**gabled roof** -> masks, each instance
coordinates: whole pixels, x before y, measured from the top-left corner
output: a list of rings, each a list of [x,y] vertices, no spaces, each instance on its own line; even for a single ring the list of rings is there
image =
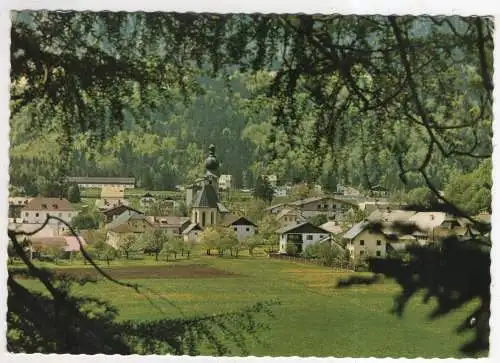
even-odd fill
[[[329,221],[319,226],[322,228],[334,234],[338,234],[342,232],[342,227],[339,222],[335,221]]]
[[[286,206],[286,204],[284,203],[278,203],[280,204],[273,205],[264,209],[266,211],[270,211],[277,208]]]
[[[202,189],[199,193],[197,197],[196,201],[193,207],[200,208],[218,208],[218,204],[219,202],[217,194],[214,188],[211,184],[205,184]]]
[[[146,192],[141,198],[154,198],[154,197],[150,192]]]
[[[224,213],[229,213],[229,210],[221,203],[217,203],[217,207],[219,211],[219,212]]]
[[[366,219],[356,224],[347,231],[342,237],[346,239],[352,239],[354,238],[362,232],[368,227],[369,223]]]
[[[192,223],[182,231],[182,234],[187,234],[192,231],[195,230],[201,231],[203,230],[201,226],[197,223]]]
[[[292,207],[293,208],[286,208],[281,211],[276,217],[276,219],[280,219],[284,216],[290,214],[295,214],[300,218],[305,219],[305,217],[303,217],[302,212],[300,209]]]
[[[251,226],[257,227],[258,226],[247,218],[243,216],[230,215],[225,218],[224,217],[223,224],[226,226],[247,225],[246,226],[250,225]]]
[[[330,234],[330,232],[320,227],[314,225],[309,222],[305,222],[300,224],[296,225],[287,226],[276,231],[276,233],[282,234],[293,233],[313,233]]]
[[[22,211],[74,211],[70,203],[67,199],[61,198],[53,198],[37,197],[30,200],[27,205],[26,204]]]
[[[341,198],[329,196],[321,196],[317,197],[313,197],[307,198],[300,200],[295,201],[291,203],[288,204],[290,205],[299,207],[310,203],[317,202],[325,200],[334,200],[341,203],[350,204],[355,204],[355,202],[353,201],[348,200],[344,198]]]

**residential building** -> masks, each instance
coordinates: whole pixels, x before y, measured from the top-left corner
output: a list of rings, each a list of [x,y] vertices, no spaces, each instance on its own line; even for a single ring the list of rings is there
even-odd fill
[[[330,232],[320,227],[314,225],[309,222],[305,222],[301,224],[288,226],[276,231],[279,235],[279,253],[287,253],[288,246],[293,245],[296,253],[301,253],[307,246],[327,239],[331,237]]]
[[[141,234],[147,231],[148,229],[153,228],[153,225],[149,222],[144,214],[138,213],[134,211],[127,210],[119,216],[106,226],[107,233],[106,238],[106,243],[115,248],[118,248],[121,238],[126,235],[132,233],[137,234]]]
[[[303,212],[298,208],[289,207],[280,211],[276,216],[276,220],[283,226],[296,225],[300,224],[306,221],[307,219],[303,214]]]
[[[270,186],[274,188],[278,187],[277,186],[278,179],[276,175],[272,174],[268,175],[263,175],[264,178],[267,178],[267,180]]]
[[[108,186],[126,189],[131,189],[135,188],[135,178],[126,178],[116,177],[118,178],[110,177],[70,177],[67,179],[69,183],[76,183],[81,188],[102,188]]]
[[[290,206],[298,208],[302,211],[302,215],[306,218],[321,214],[325,214],[329,219],[338,220],[344,219],[347,212],[352,209],[357,207],[355,203],[344,199],[326,196],[321,197],[312,197],[290,203]]]
[[[61,218],[64,222],[69,223],[79,212],[73,208],[68,200],[63,198],[55,198],[37,197],[30,200],[21,210],[21,216],[25,223],[43,223],[49,215]],[[51,224],[59,224],[62,222],[52,219],[48,222]]]
[[[288,193],[288,189],[286,187],[282,186],[278,186],[274,188],[274,197],[286,197]]]
[[[9,210],[8,214],[10,218],[20,218],[21,216],[21,211],[29,202],[33,198],[29,197],[10,197],[8,198],[9,206]]]
[[[189,217],[167,216],[160,216],[162,217],[154,216],[148,216],[147,219],[151,225],[155,228],[159,228],[166,231],[169,235],[174,236],[181,236],[183,231],[191,224]]]
[[[225,217],[222,223],[222,225],[228,228],[233,229],[236,235],[238,240],[241,241],[249,237],[254,236],[257,232],[257,225],[255,224],[247,218],[242,216],[231,215]]]
[[[124,204],[119,204],[117,205],[107,209],[102,212],[105,217],[105,223],[110,223],[115,219],[126,211],[129,211],[141,214],[143,214],[142,212]]]
[[[276,215],[280,213],[283,210],[287,208],[289,208],[287,204],[283,203],[281,203],[279,204],[273,205],[265,209],[265,212]]]
[[[185,242],[197,242],[199,241],[199,237],[200,235],[203,230],[199,224],[197,223],[190,223],[189,226],[182,231],[183,238]]]
[[[101,211],[103,211],[123,205],[128,206],[129,204],[128,200],[124,199],[97,199],[95,203],[96,208]]]
[[[367,219],[356,224],[341,237],[346,240],[346,247],[353,259],[357,259],[365,257],[385,257],[387,249],[386,248],[388,242],[388,238],[382,231],[370,228],[370,223]]]

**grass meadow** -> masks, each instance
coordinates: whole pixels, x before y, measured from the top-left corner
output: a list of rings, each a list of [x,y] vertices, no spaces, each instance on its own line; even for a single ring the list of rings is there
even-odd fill
[[[279,299],[280,304],[273,307],[275,317],[268,320],[269,328],[260,334],[262,343],[249,341],[251,356],[325,356],[348,357],[460,357],[458,348],[468,338],[467,334],[457,336],[453,331],[463,315],[463,311],[452,314],[431,323],[426,317],[435,305],[424,305],[419,298],[412,300],[402,319],[390,314],[394,296],[399,292],[398,285],[388,280],[376,285],[353,287],[345,289],[336,288],[337,280],[353,274],[348,272],[335,272],[328,268],[260,257],[223,258],[219,257],[200,256],[175,262],[155,262],[150,259],[130,261],[114,261],[110,269],[111,274],[127,268],[146,269],[132,281],[155,292],[147,294],[162,311],[153,307],[144,296],[126,288],[104,281],[98,283],[98,288],[91,285],[77,288],[77,293],[95,296],[110,301],[120,310],[119,319],[149,320],[162,318],[200,315],[237,310],[261,301]],[[176,269],[181,266],[185,270],[202,267],[225,272],[212,276],[162,276],[152,272],[150,277],[147,271],[156,267]],[[38,288],[35,281],[22,281],[27,287]],[[83,268],[83,263],[73,262],[68,268]],[[472,311],[473,305],[466,309]]]

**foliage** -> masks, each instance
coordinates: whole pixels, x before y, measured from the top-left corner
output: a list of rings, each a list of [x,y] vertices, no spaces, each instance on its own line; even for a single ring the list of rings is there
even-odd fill
[[[253,196],[262,200],[269,203],[273,201],[274,191],[267,177],[265,176],[259,176],[256,181]]]
[[[449,183],[446,187],[444,192],[446,197],[461,209],[469,214],[474,215],[484,211],[491,213],[491,186],[492,182],[491,171],[491,160],[485,160],[479,167],[470,173],[453,175],[450,179]]]
[[[68,201],[71,203],[79,203],[81,200],[80,190],[78,185],[76,184],[71,184],[68,189],[67,196],[68,194]]]
[[[90,212],[82,212],[77,215],[72,219],[71,223],[74,228],[78,230],[90,230],[99,228],[101,219],[99,214]]]
[[[319,259],[324,266],[334,266],[340,264],[342,259],[343,251],[340,250],[338,246],[334,246],[328,241],[326,242],[317,242],[313,244],[308,245],[304,250],[303,254],[305,258]]]
[[[438,203],[438,199],[430,189],[423,187],[418,187],[420,188],[415,188],[409,191],[406,196],[405,201],[407,204],[415,206],[427,208],[431,208]]]
[[[130,254],[136,252],[143,251],[145,247],[143,241],[137,234],[133,233],[127,233],[121,236],[120,236],[118,244],[118,249],[121,253],[125,255],[126,259],[129,259]]]
[[[327,222],[328,220],[328,218],[326,214],[319,214],[313,216],[308,219],[309,222],[314,225],[319,226]]]
[[[144,248],[144,253],[154,253],[156,261],[158,261],[158,257],[162,250],[169,245],[170,239],[166,231],[159,228],[152,228],[143,233],[139,238],[142,239],[141,243]]]

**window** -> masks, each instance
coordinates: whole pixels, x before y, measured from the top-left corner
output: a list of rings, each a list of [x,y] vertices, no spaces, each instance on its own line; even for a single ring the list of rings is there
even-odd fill
[[[37,213],[36,212],[35,217],[39,217],[39,213]]]
[[[62,217],[62,213],[58,213],[58,217]]]
[[[364,246],[364,242],[366,242],[364,240],[360,240],[360,246]]]
[[[202,222],[201,220],[202,226],[205,226],[206,219],[206,215],[205,212],[202,212]]]
[[[360,251],[360,256],[364,255],[364,251]]]
[[[381,240],[377,240],[377,246],[381,246]]]
[[[234,227],[234,231],[237,231],[237,227]]]
[[[250,230],[249,226],[248,228],[247,226],[246,231],[249,232]]]
[[[322,205],[320,204],[318,204],[318,209],[322,209]]]
[[[376,251],[376,256],[381,256],[381,251]]]
[[[28,217],[29,215],[29,213],[27,212],[25,212],[25,217]]]
[[[211,223],[213,226],[214,222],[214,212],[211,212]]]
[[[307,235],[306,239],[307,237],[307,240],[312,240],[313,238],[313,236],[311,235]]]

